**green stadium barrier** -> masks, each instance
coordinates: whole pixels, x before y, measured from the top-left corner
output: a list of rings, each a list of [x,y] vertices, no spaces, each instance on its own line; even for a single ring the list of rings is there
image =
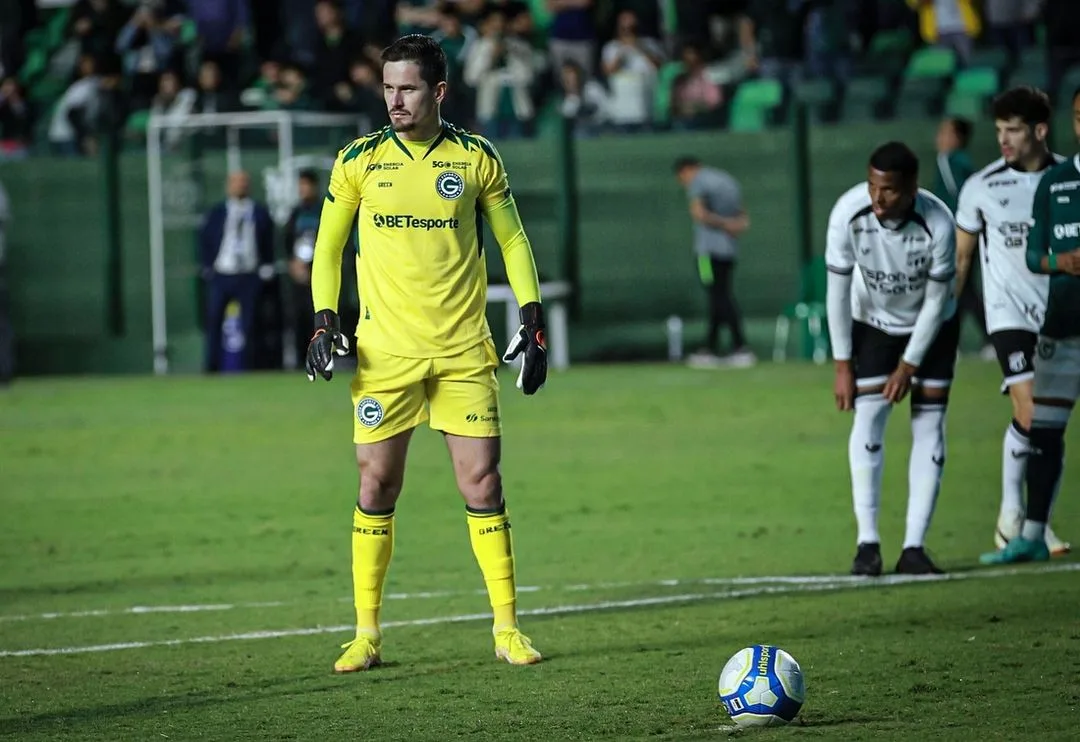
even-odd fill
[[[751,342],[763,357],[771,354],[775,318],[800,295],[799,241],[794,231],[793,167],[789,132],[784,128],[747,134],[710,132],[613,137],[578,142],[579,315],[572,325],[570,350],[574,362],[616,358],[654,358],[666,356],[665,319],[675,314],[687,322],[687,347],[696,342],[695,328],[706,311],[691,252],[692,232],[685,196],[671,172],[673,159],[687,153],[729,171],[740,181],[752,224],[742,243],[735,293],[748,322]],[[125,152],[120,159],[120,219],[123,249],[122,276],[125,333],[119,337],[109,335],[109,297],[105,296],[107,256],[101,165],[97,160],[42,157],[4,164],[0,174],[12,204],[7,253],[21,373],[144,372],[151,370],[151,350],[146,157],[140,152]],[[813,126],[809,130],[810,188],[802,197],[810,207],[814,255],[822,255],[828,214],[838,194],[865,177],[865,161],[872,148],[892,138],[908,141],[921,157],[923,183],[932,182],[935,119]],[[552,141],[508,141],[499,145],[544,279],[564,278],[557,205],[568,186],[562,183]],[[194,226],[168,230],[166,242],[169,329],[174,369],[194,371],[201,367],[201,334],[195,272]],[[166,177],[189,182],[190,213],[196,215],[222,196],[226,160],[219,153],[201,159],[202,169],[194,175],[184,152],[172,152],[165,158]],[[991,124],[978,121],[972,155],[977,164],[997,157]],[[262,196],[260,171],[277,157],[271,148],[253,146],[244,152],[244,163],[255,173],[256,195]],[[485,235],[490,281],[505,281],[505,272],[491,233]],[[1072,150],[1071,122],[1063,116],[1055,125],[1056,139],[1067,152]]]

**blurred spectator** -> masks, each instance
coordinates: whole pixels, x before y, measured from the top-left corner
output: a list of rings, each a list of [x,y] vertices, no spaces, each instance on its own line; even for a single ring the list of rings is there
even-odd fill
[[[0,160],[18,158],[26,156],[33,137],[33,125],[31,108],[25,97],[21,84],[14,76],[4,78],[0,84]]]
[[[1046,44],[1048,48],[1048,86],[1052,95],[1058,96],[1060,85],[1066,71],[1074,65],[1080,64],[1080,3],[1075,0],[1045,0],[1044,16],[1046,29]]]
[[[362,49],[362,38],[346,27],[339,5],[332,0],[318,0],[314,7],[316,23],[320,33],[315,45],[316,61],[312,69],[311,84],[313,97],[324,107],[333,107],[335,88],[339,83],[348,82],[350,62],[355,54]]]
[[[277,107],[274,97],[274,93],[281,82],[282,66],[282,60],[275,56],[271,56],[262,60],[259,67],[259,75],[246,90],[242,92],[240,99],[241,104],[247,108],[271,110]]]
[[[133,105],[137,108],[145,108],[158,89],[158,76],[175,61],[180,33],[184,21],[183,6],[179,0],[140,0],[139,6],[117,35],[115,49],[122,57]]]
[[[399,35],[396,19],[396,8],[402,0],[343,0],[343,13],[347,27],[362,32],[365,37],[380,47],[387,45]]]
[[[715,3],[716,11],[709,15],[706,24],[709,42],[705,48],[710,59],[708,66],[710,80],[725,85],[735,83],[759,71],[760,65],[755,25],[747,11],[749,3],[745,0],[722,0]]]
[[[205,217],[199,235],[202,277],[208,284],[206,314],[206,370],[212,374],[222,369],[222,326],[228,304],[235,299],[240,305],[242,334],[244,339],[244,368],[252,369],[260,298],[264,282],[274,277],[274,227],[268,208],[250,198],[250,180],[247,172],[237,171],[229,174],[226,187],[227,199],[212,208]]]
[[[464,82],[464,66],[469,47],[479,37],[476,29],[463,23],[459,11],[458,4],[446,4],[442,10],[439,29],[433,33],[433,37],[437,40],[447,57],[448,67],[447,74],[449,87],[453,91],[444,101],[441,108],[445,119],[463,125],[472,120],[475,105],[473,91]]]
[[[218,113],[233,112],[240,109],[239,97],[233,93],[222,88],[222,77],[219,64],[214,60],[204,60],[199,68],[197,82],[195,111],[199,113]]]
[[[281,58],[285,56],[309,69],[315,64],[315,46],[319,35],[311,0],[282,0],[282,35],[274,52],[269,56]]]
[[[852,65],[852,30],[858,23],[857,0],[831,0],[824,2],[813,0],[803,0],[807,11],[803,32],[806,68],[810,76],[834,79],[845,82],[851,75]]]
[[[16,74],[23,64],[25,56],[23,38],[28,31],[37,25],[37,9],[35,0],[0,0],[0,78]]]
[[[978,11],[971,0],[907,0],[908,5],[917,11],[918,15],[920,35],[925,43],[954,50],[961,67],[969,63],[973,49],[974,39],[980,35],[982,23]]]
[[[318,174],[313,170],[306,170],[299,173],[298,186],[299,202],[294,208],[284,228],[284,247],[287,259],[289,282],[289,307],[296,359],[302,363],[313,328],[313,310],[311,292],[311,269],[322,204]]]
[[[396,10],[396,18],[398,33],[400,35],[418,34],[431,35],[433,31],[439,27],[441,19],[441,14],[439,10],[440,0],[398,0]]]
[[[54,152],[64,155],[95,154],[96,150],[96,134],[105,123],[120,118],[119,114],[111,109],[117,102],[112,97],[112,93],[118,90],[121,83],[120,64],[114,57],[105,57],[99,60],[84,54],[80,59],[77,78],[61,96],[54,109],[49,129],[48,137]]]
[[[672,97],[672,122],[675,127],[681,129],[706,128],[717,125],[717,114],[724,99],[723,91],[721,87],[709,79],[701,51],[695,44],[686,44],[682,51],[682,60],[685,70],[675,82]]]
[[[755,38],[761,76],[790,82],[801,77],[802,67],[806,55],[805,37],[807,13],[813,0],[757,0],[750,7],[747,19],[753,25],[749,33]]]
[[[664,60],[664,52],[656,39],[638,36],[638,17],[631,11],[622,11],[617,18],[616,36],[603,47],[601,60],[603,71],[607,78],[610,95],[609,117],[615,128],[624,131],[641,131],[649,128],[652,122],[653,100],[657,77],[657,70]]]
[[[79,52],[96,56],[113,52],[115,41],[121,29],[128,20],[132,10],[116,0],[78,0],[72,8],[69,16],[68,37],[77,41]]]
[[[655,0],[596,0],[596,9],[594,14],[598,28],[605,39],[609,39],[618,36],[618,17],[625,12],[633,13],[638,22],[638,33],[643,37],[657,39],[662,38],[662,27],[660,9],[660,3]],[[718,0],[694,0],[694,2],[710,3]]]
[[[984,0],[986,25],[989,31],[990,40],[993,44],[1008,49],[1012,63],[1017,60],[1022,49],[1031,45],[1035,38],[1035,25],[1041,10],[1042,0]]]
[[[385,104],[382,91],[381,75],[374,65],[365,57],[360,56],[350,64],[350,81],[339,83],[335,90],[339,108],[344,111],[368,116],[373,125],[385,118]]]
[[[536,112],[529,88],[534,80],[533,51],[525,41],[507,33],[505,12],[493,6],[487,12],[480,26],[480,37],[469,46],[464,73],[465,82],[476,90],[476,118],[484,134],[503,139],[526,135]]]
[[[274,108],[284,110],[308,110],[317,107],[313,101],[308,80],[304,72],[297,64],[287,64],[282,68],[280,84],[274,89]]]
[[[6,270],[6,244],[7,230],[11,220],[11,213],[7,193],[0,181],[0,388],[9,385],[14,377],[15,365],[14,360],[14,333],[10,310],[10,294],[7,283]]]
[[[546,8],[552,15],[549,33],[548,49],[553,70],[564,70],[566,62],[571,61],[575,63],[586,80],[592,77],[595,70],[596,42],[595,24],[592,15],[594,0],[546,0]]]
[[[187,87],[183,87],[178,73],[173,70],[165,70],[158,79],[158,89],[151,102],[150,111],[168,122],[179,122],[184,120],[194,111],[197,95],[194,89]],[[173,148],[182,140],[185,131],[180,128],[169,127],[164,130],[164,139],[166,147]]]
[[[197,30],[202,59],[216,61],[219,66],[219,77],[224,74],[219,87],[229,90],[235,90],[239,83],[237,76],[240,70],[241,52],[249,34],[250,20],[248,0],[187,0],[190,18],[194,21]]]
[[[932,190],[954,213],[957,207],[959,193],[964,183],[976,170],[967,148],[972,134],[972,123],[966,119],[957,117],[948,117],[941,122],[936,133],[935,146],[937,151],[935,180]]]
[[[608,95],[603,86],[595,79],[586,77],[582,69],[575,61],[567,60],[561,66],[560,84],[561,92],[560,112],[563,117],[574,121],[574,133],[583,137],[596,136],[607,122]]]

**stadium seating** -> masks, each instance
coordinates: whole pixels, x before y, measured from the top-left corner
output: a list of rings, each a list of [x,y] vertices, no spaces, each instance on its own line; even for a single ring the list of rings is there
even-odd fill
[[[849,81],[846,87],[841,108],[842,118],[846,121],[857,121],[874,120],[883,116],[888,111],[889,101],[893,94],[893,87],[885,76],[860,76]]]
[[[817,123],[826,123],[835,119],[838,106],[838,86],[834,81],[827,79],[806,79],[796,82],[792,87],[792,101],[803,105],[806,109],[812,122]]]
[[[959,71],[956,76],[945,103],[945,112],[951,115],[977,118],[983,115],[987,108],[988,100],[997,93],[1000,87],[1000,78],[997,70],[989,65],[981,67],[972,67]]]
[[[783,85],[776,79],[755,79],[742,82],[736,90],[730,106],[729,129],[739,132],[762,131],[775,121],[780,112],[784,97]]]
[[[801,297],[799,301],[788,304],[777,317],[774,332],[773,360],[780,363],[786,360],[791,331],[791,326],[794,322],[800,331],[800,357],[822,364],[827,361],[829,350],[825,305],[827,272],[824,256],[818,256],[802,269],[801,284]]]
[[[908,80],[928,78],[942,80],[950,78],[955,72],[957,68],[957,60],[954,52],[950,49],[935,47],[923,47],[912,54],[904,71],[904,78]]]
[[[1000,76],[1011,64],[1010,54],[1004,47],[982,47],[974,50],[969,63],[970,68],[990,68],[996,71]]]
[[[663,64],[658,70],[657,83],[654,92],[654,108],[653,115],[655,123],[660,126],[665,126],[670,122],[672,97],[676,80],[685,70],[685,66],[680,61],[670,61]]]

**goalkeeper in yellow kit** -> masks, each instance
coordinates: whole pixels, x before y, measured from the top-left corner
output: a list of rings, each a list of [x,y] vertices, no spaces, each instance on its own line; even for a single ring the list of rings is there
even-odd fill
[[[382,52],[384,92],[391,125],[351,143],[338,153],[322,211],[311,278],[316,327],[305,359],[308,378],[332,378],[334,356],[348,352],[337,314],[342,254],[353,221],[359,211],[357,370],[351,384],[360,489],[353,520],[352,565],[357,632],[333,668],[342,673],[368,669],[381,663],[380,605],[394,542],[394,508],[401,492],[408,445],[413,429],[426,421],[445,436],[458,487],[464,499],[471,544],[485,581],[494,615],[495,656],[520,666],[541,661],[541,655],[517,626],[514,556],[499,467],[501,433],[496,354],[485,314],[487,283],[480,219],[486,218],[501,247],[509,281],[521,310],[521,327],[502,357],[508,362],[522,355],[517,385],[529,396],[543,386],[547,372],[544,321],[534,260],[500,158],[488,141],[442,121],[439,107],[447,92],[445,55],[438,44],[427,36],[402,36]]]

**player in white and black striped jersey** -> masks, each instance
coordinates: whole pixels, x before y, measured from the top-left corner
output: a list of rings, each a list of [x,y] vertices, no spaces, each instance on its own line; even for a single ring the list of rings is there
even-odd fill
[[[912,445],[909,462],[909,495],[905,541],[895,571],[910,574],[941,573],[923,547],[938,495],[945,457],[944,420],[957,352],[959,327],[953,290],[955,274],[955,222],[947,206],[931,193],[918,188],[918,158],[904,143],[892,142],[880,146],[869,158],[868,178],[839,197],[829,217],[826,253],[828,273],[827,305],[828,323],[836,369],[835,396],[838,409],[855,411],[848,447],[853,499],[858,531],[852,574],[874,576],[883,572],[877,518],[884,461],[884,431],[892,407],[911,392]]]
[[[1002,392],[1010,395],[1013,415],[1004,435],[1002,462],[1002,493],[994,540],[999,549],[1019,534],[1024,515],[1024,487],[1029,449],[1029,433],[1033,411],[1033,360],[1038,334],[1045,315],[1049,277],[1031,272],[1024,259],[1035,191],[1045,172],[1065,158],[1050,152],[1047,141],[1052,108],[1048,96],[1037,88],[1022,86],[1002,92],[991,105],[1001,157],[968,179],[960,192],[956,214],[957,230],[957,293],[964,289],[976,249],[980,249],[986,324],[1003,373]],[[1066,554],[1071,548],[1047,527],[1044,538],[1052,555]]]

